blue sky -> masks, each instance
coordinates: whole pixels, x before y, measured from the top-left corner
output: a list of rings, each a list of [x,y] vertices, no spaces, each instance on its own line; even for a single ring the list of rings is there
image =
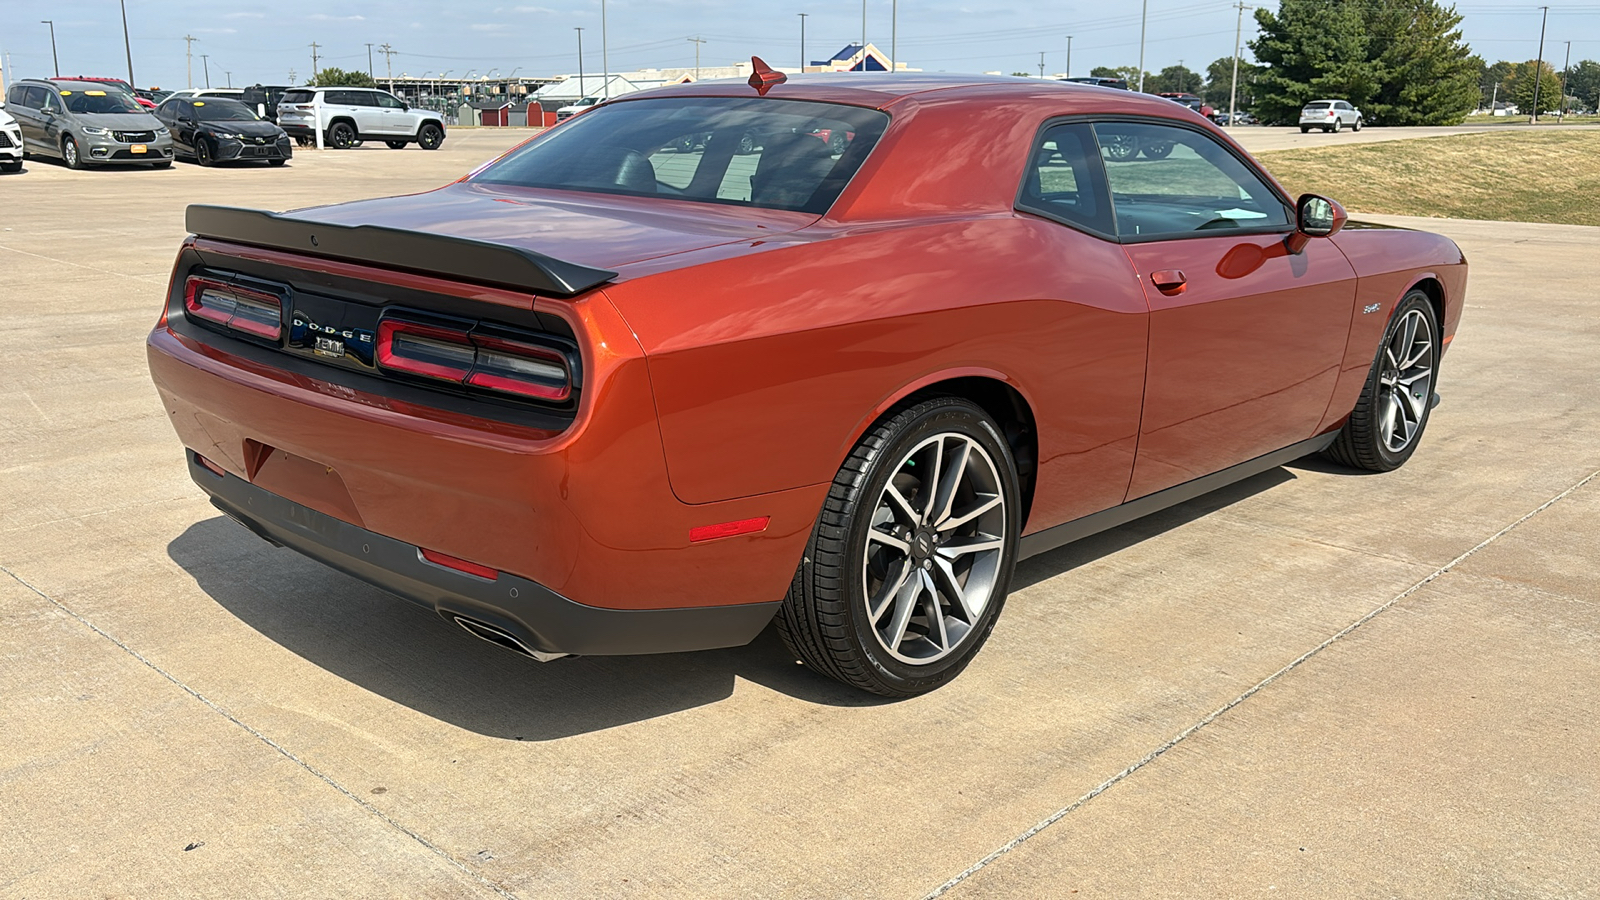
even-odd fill
[[[292,68],[302,82],[311,71],[310,42],[319,42],[325,65],[366,69],[367,42],[392,44],[394,73],[491,72],[553,75],[577,71],[575,27],[584,27],[585,67],[595,72],[600,66],[600,0],[275,0],[269,4],[242,0],[126,0],[137,82],[171,88],[186,86],[183,35],[194,36],[194,81],[203,85],[207,65],[212,86],[252,82],[285,83]],[[1037,71],[1042,50],[1049,74],[1065,70],[1066,35],[1073,34],[1073,74],[1086,74],[1091,66],[1137,64],[1140,2],[981,3],[976,0],[902,0],[898,4],[899,57],[930,72]],[[792,66],[799,60],[799,12],[807,12],[807,56],[820,59],[861,36],[860,0],[606,0],[611,69],[694,65],[693,35],[703,37],[702,64],[720,65],[755,54],[776,65]],[[0,51],[11,56],[7,79],[51,74],[49,31],[40,19],[54,19],[63,74],[127,74],[117,0],[1,0]],[[1145,67],[1152,72],[1180,61],[1196,70],[1232,52],[1236,11],[1224,0],[1151,0]],[[1537,51],[1540,22],[1537,4],[1460,3],[1467,40],[1487,59],[1531,59]],[[1559,67],[1570,39],[1573,59],[1600,59],[1600,1],[1544,0],[1551,5],[1545,55]],[[868,39],[889,50],[891,0],[867,0]],[[382,78],[385,58],[374,52],[374,70]],[[1245,15],[1245,38],[1254,32],[1249,13]]]

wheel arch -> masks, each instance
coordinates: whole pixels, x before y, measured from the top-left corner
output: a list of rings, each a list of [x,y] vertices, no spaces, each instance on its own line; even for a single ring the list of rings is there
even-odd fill
[[[840,450],[839,461],[840,465],[864,434],[881,420],[900,408],[937,396],[952,396],[968,400],[981,408],[996,421],[1016,460],[1023,509],[1019,528],[1026,530],[1038,472],[1038,433],[1033,401],[1014,379],[996,370],[979,367],[969,367],[928,374],[903,386],[880,402],[856,427]]]
[[[1420,290],[1429,298],[1439,323],[1442,329],[1446,319],[1446,297],[1444,287],[1438,276],[1432,273],[1428,273],[1418,278],[1411,286],[1407,288],[1405,293],[1409,293],[1413,290]]]

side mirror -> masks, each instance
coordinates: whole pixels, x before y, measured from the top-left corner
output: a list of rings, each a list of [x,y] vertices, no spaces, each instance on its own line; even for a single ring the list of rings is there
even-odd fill
[[[1297,213],[1296,230],[1285,239],[1290,252],[1297,254],[1303,250],[1311,237],[1328,237],[1338,232],[1347,221],[1348,215],[1340,204],[1322,196],[1308,193],[1300,196],[1297,202]]]

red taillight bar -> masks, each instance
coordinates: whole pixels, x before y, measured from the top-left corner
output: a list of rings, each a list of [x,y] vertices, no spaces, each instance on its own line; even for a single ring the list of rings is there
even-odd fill
[[[282,333],[282,301],[276,296],[239,287],[215,280],[192,276],[185,283],[185,308],[189,315],[227,328],[270,340],[278,340]]]
[[[572,393],[571,373],[565,356],[556,349],[454,328],[387,317],[379,323],[376,356],[379,365],[395,371],[553,402],[565,401]]]

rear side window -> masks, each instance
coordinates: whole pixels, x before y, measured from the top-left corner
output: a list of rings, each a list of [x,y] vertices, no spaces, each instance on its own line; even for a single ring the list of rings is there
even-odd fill
[[[476,182],[682,199],[822,214],[830,207],[886,129],[890,118],[880,111],[828,103],[750,98],[664,98],[619,102],[598,107],[519,149],[473,178]]]
[[[1047,129],[1035,145],[1025,177],[1019,205],[1023,209],[1061,220],[1108,237],[1115,235],[1115,227],[1093,130],[1086,124],[1061,124]]]
[[[23,98],[27,89],[23,86],[17,85],[13,85],[9,90],[7,94],[7,103],[10,105],[21,106],[25,106]]]
[[[284,91],[279,99],[279,103],[299,104],[312,102],[314,95],[313,91],[296,89]]]

